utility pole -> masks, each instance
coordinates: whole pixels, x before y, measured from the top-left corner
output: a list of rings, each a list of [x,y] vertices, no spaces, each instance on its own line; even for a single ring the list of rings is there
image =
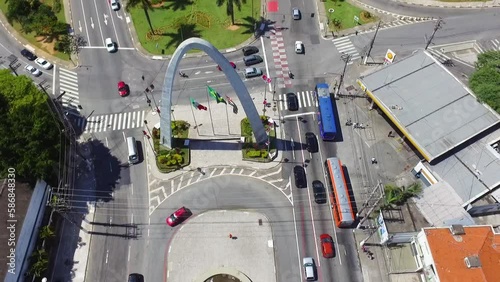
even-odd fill
[[[341,57],[341,59],[345,62],[343,71],[340,78],[340,81],[334,95],[334,98],[337,99],[339,93],[342,86],[345,75],[346,69],[349,62],[350,62],[351,56],[350,54],[344,53]]]
[[[374,36],[371,41],[369,49],[365,55],[363,62],[364,66],[366,64],[367,60],[370,55],[372,49],[379,29],[381,24],[381,22],[380,20],[377,26],[376,30],[374,34]]]
[[[358,224],[356,228],[359,229],[363,226],[362,225],[365,221],[369,219],[369,216],[378,205],[380,201],[384,198],[384,187],[381,183],[380,181],[379,181],[368,198],[367,198],[363,204],[362,208],[360,209],[356,215],[356,217],[359,217],[362,211],[367,208],[369,207],[370,208],[367,212],[365,216],[363,218]],[[370,203],[370,202],[375,193],[380,190],[380,193],[378,197],[375,201]]]
[[[427,50],[429,45],[430,45],[438,29],[441,29],[444,22],[441,18],[439,18],[435,25],[434,30],[425,47],[425,50]]]

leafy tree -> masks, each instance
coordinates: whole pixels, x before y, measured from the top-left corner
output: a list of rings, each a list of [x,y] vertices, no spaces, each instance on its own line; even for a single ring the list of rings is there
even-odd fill
[[[33,183],[39,179],[44,179],[52,184],[57,174],[61,145],[61,141],[63,136],[61,132],[62,126],[55,118],[48,107],[48,97],[39,90],[33,83],[31,79],[25,76],[13,76],[9,70],[0,70],[0,114],[0,131],[9,134],[2,134],[0,138],[0,170],[5,174],[9,168],[14,168],[18,177]]]
[[[52,28],[58,21],[56,16],[50,7],[46,5],[42,4],[37,10],[30,14],[27,23],[23,26],[23,30],[28,33],[33,32],[37,35],[47,35],[52,34]]]
[[[28,17],[32,11],[31,8],[30,2],[26,0],[16,0],[14,1],[12,0],[8,2],[8,6],[6,14],[6,16],[8,20],[11,24],[15,21],[19,22],[22,26],[25,21],[27,21]]]
[[[216,3],[219,7],[226,3],[226,12],[228,16],[231,16],[231,22],[233,26],[235,24],[234,13],[234,7],[235,5],[238,9],[238,11],[241,11],[241,7],[242,3],[246,3],[246,0],[216,0]]]
[[[128,0],[125,8],[128,13],[131,7],[132,8],[137,6],[140,4],[142,7],[145,13],[146,19],[149,25],[151,33],[154,34],[155,34],[149,14],[149,10],[153,10],[152,4],[150,0]]]
[[[34,276],[37,277],[41,277],[44,272],[48,269],[48,264],[49,260],[48,259],[48,255],[45,249],[38,249],[37,251],[32,254],[31,259],[34,260],[28,272]]]
[[[78,54],[82,46],[86,46],[88,44],[87,43],[83,37],[83,36],[77,34],[73,35],[66,34],[61,36],[60,36],[58,40],[55,45],[55,49],[69,55],[72,54]]]
[[[481,54],[478,56],[478,60],[476,64],[476,71],[471,76],[469,80],[469,85],[480,101],[488,104],[491,108],[500,113],[500,51],[490,51]]]

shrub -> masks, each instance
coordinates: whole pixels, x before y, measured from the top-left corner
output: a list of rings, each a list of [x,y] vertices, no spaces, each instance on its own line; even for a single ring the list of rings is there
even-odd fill
[[[256,150],[249,150],[247,153],[247,157],[252,158],[257,158],[261,156],[261,152]]]
[[[60,12],[62,8],[61,0],[54,0],[53,6],[52,7],[52,11],[56,14]]]
[[[161,164],[167,164],[168,160],[168,157],[165,155],[162,155],[158,156],[158,162]]]
[[[368,19],[372,18],[372,14],[371,13],[367,11],[363,11],[361,14],[361,16],[367,19]]]
[[[263,158],[267,158],[268,156],[268,152],[266,151],[262,151],[261,154],[262,159]]]
[[[248,119],[249,118],[244,118],[241,122],[241,126],[242,136],[247,137],[251,137],[252,135],[252,128]]]
[[[160,137],[160,130],[156,128],[153,128],[152,133],[152,134],[154,138],[159,139]]]

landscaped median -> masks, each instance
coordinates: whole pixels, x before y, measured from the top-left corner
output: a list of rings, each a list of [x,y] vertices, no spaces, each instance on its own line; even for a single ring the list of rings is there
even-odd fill
[[[218,49],[223,49],[236,46],[253,36],[255,21],[260,15],[261,2],[256,0],[240,1],[219,1],[224,5],[218,6],[216,0],[169,1],[151,0],[149,1],[132,1],[128,8],[134,24],[135,29],[142,47],[152,54],[172,54],[180,43],[191,37],[199,37],[208,41]],[[234,10],[234,18],[227,13]],[[231,10],[226,7],[231,4],[235,5]],[[241,3],[239,10],[237,3]]]
[[[369,12],[350,4],[346,1],[338,0],[323,0],[328,20],[328,26],[330,30],[334,31],[338,31],[352,28],[361,25],[362,25],[380,20],[376,16]]]
[[[241,134],[244,139],[242,148],[243,160],[253,161],[260,162],[271,162],[273,158],[276,154],[276,134],[275,123],[269,117],[265,116],[261,116],[261,119],[268,135],[268,143],[261,145],[257,144],[254,137],[252,128],[248,118],[244,118],[241,122]]]
[[[190,164],[190,152],[189,145],[185,142],[188,137],[190,125],[187,121],[171,121],[173,139],[172,137],[172,149],[165,149],[161,147],[159,142],[160,136],[160,130],[157,128],[153,128],[152,135],[155,153],[156,155],[156,163],[159,170],[164,173],[168,173],[177,170]]]

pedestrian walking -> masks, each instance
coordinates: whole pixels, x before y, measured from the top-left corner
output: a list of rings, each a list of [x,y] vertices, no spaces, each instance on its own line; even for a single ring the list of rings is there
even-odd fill
[[[373,164],[377,164],[377,161],[375,157],[372,157],[371,162]]]
[[[142,77],[141,77],[144,82],[145,78],[143,74]]]
[[[389,131],[388,136],[389,137],[393,137],[393,131]]]

